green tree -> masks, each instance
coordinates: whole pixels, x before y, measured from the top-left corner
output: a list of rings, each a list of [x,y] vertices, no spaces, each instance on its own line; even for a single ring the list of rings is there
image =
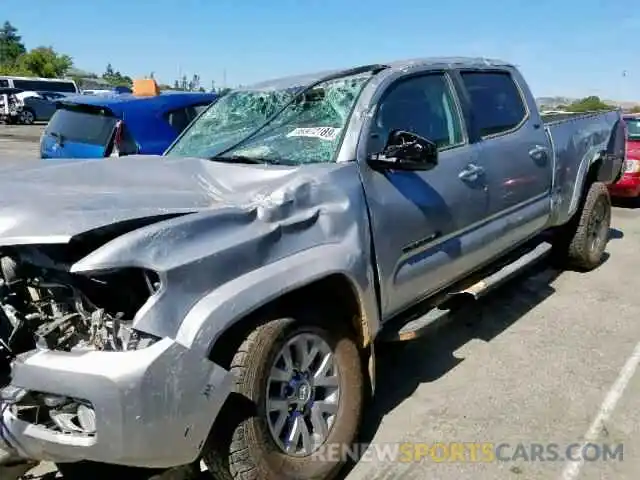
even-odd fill
[[[64,76],[69,69],[73,64],[71,57],[64,54],[58,54],[50,47],[39,47],[19,56],[15,64],[20,68],[30,72],[33,76],[49,78]]]
[[[21,36],[17,34],[18,30],[9,22],[5,21],[3,25],[0,29],[0,67],[6,67],[14,64],[18,58],[26,52],[26,48],[22,42]]]
[[[121,74],[121,72],[114,70],[113,66],[109,63],[108,63],[104,73],[103,72],[102,78],[106,81],[112,86],[122,86],[131,87],[133,84],[133,80],[129,76]]]
[[[612,108],[612,106],[605,103],[597,96],[590,96],[574,101],[566,107],[566,111],[580,113],[593,111],[608,110]]]
[[[0,64],[0,75],[21,76],[33,76],[33,73],[21,66],[13,64]]]
[[[629,110],[629,113],[640,113],[640,105],[637,105],[633,107]]]

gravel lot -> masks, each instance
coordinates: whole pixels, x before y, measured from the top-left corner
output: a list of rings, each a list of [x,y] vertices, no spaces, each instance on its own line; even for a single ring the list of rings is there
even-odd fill
[[[365,421],[363,441],[381,444],[400,442],[484,442],[518,444],[558,444],[562,453],[565,445],[589,441],[597,444],[624,442],[624,460],[594,461],[574,466],[558,461],[436,462],[431,457],[419,463],[401,463],[372,458],[359,462],[345,478],[353,480],[403,478],[414,479],[498,480],[503,479],[640,479],[640,415],[636,407],[640,400],[640,373],[633,374],[640,357],[640,274],[640,210],[628,205],[615,208],[607,261],[592,273],[557,272],[543,266],[526,277],[513,281],[433,335],[387,352],[379,359],[378,396]],[[32,127],[14,127],[32,141],[6,136],[4,126],[0,124],[0,168],[8,168],[10,164],[34,161],[40,131]],[[38,478],[54,478],[43,473],[52,468],[45,464],[36,472]]]

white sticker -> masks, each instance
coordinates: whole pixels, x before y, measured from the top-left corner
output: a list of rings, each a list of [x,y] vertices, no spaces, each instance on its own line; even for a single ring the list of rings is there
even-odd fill
[[[299,127],[301,128],[296,128],[289,133],[286,137],[306,137],[317,138],[325,140],[332,141],[336,139],[341,129],[332,127],[315,127],[305,128]]]

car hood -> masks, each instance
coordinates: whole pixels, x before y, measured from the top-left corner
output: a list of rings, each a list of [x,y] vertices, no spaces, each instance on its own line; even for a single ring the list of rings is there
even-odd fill
[[[105,226],[137,219],[171,216],[230,206],[240,206],[249,202],[262,192],[269,192],[281,185],[296,171],[296,167],[269,167],[258,165],[225,164],[202,159],[136,155],[99,161],[67,161],[43,162],[35,166],[24,166],[0,170],[0,245],[9,245],[43,243],[66,243],[76,235]]]

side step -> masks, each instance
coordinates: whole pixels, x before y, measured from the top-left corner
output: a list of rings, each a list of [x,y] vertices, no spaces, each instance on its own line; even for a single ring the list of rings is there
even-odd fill
[[[425,313],[424,308],[418,313],[404,317],[402,321],[391,320],[389,325],[384,328],[377,337],[379,342],[399,342],[412,340],[421,336],[446,322],[453,311],[458,310],[473,300],[477,300],[540,261],[550,253],[552,246],[547,242],[542,242],[532,249],[509,262],[491,270],[485,270],[478,276],[473,276],[464,283],[459,283],[453,288],[431,299]]]

